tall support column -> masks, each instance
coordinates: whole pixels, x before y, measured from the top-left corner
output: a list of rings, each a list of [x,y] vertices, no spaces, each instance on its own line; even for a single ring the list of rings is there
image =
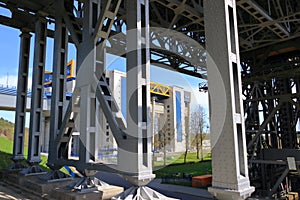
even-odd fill
[[[55,142],[57,134],[59,133],[63,119],[65,111],[66,95],[66,68],[68,52],[68,33],[67,29],[63,23],[61,15],[58,12],[55,18],[54,48],[53,55],[53,67],[52,86],[51,109],[50,129],[49,148],[49,156],[47,165],[53,169],[58,169],[63,166],[58,166],[54,165],[55,161],[60,157],[64,157],[67,158],[67,151],[61,150],[68,147],[67,142],[58,149]],[[64,1],[57,1],[57,6],[64,6]]]
[[[93,89],[89,86],[86,86],[81,88],[81,99],[80,104],[81,110],[84,109],[86,110],[80,114],[80,153],[79,151],[80,162],[84,162],[81,164],[88,163],[91,161],[95,161],[97,157],[96,152],[96,148],[95,144],[97,143],[96,140],[96,101],[95,96],[91,89]]]
[[[83,34],[83,42],[79,45],[78,50],[78,71],[76,84],[76,88],[80,88],[80,126],[79,124],[80,130],[79,153],[79,160],[80,164],[77,165],[77,170],[86,175],[90,176],[89,172],[85,170],[85,164],[95,160],[97,155],[96,154],[96,146],[97,142],[92,138],[96,138],[95,133],[96,135],[96,106],[95,91],[97,84],[98,80],[95,75],[97,67],[103,67],[102,62],[97,62],[96,51],[96,42],[92,34],[97,22],[97,20],[100,14],[100,0],[86,0],[84,5]],[[99,74],[102,74],[103,70],[99,70],[102,72]]]
[[[127,104],[127,131],[127,139],[123,142],[119,144],[118,155],[118,166],[119,170],[132,175],[128,180],[135,185],[140,186],[147,184],[155,176],[152,172],[151,153],[151,132],[150,109],[150,63],[149,40],[149,4],[148,0],[133,0],[131,1],[127,1],[127,32],[126,37],[127,52],[126,56],[127,70],[127,88],[126,92]]]
[[[28,157],[27,162],[32,165],[36,165],[41,161],[40,156],[40,136],[42,128],[43,103],[43,87],[45,63],[46,48],[47,24],[46,20],[41,17],[37,21],[35,27],[35,34],[34,57],[33,68],[32,93],[31,104],[30,119],[29,136]]]
[[[24,167],[20,163],[20,161],[24,160],[24,137],[25,129],[26,107],[27,94],[28,76],[29,63],[30,45],[30,40],[31,36],[28,32],[24,31],[20,34],[21,39],[18,74],[17,96],[17,100],[15,118],[14,136],[13,155],[12,159],[16,164],[10,168],[13,169],[18,169]]]
[[[155,141],[155,111],[156,97],[153,97],[151,98],[152,102],[152,149],[151,149],[153,152],[153,159],[154,157]]]
[[[220,0],[218,1],[204,0],[204,8],[206,39],[207,59],[208,81],[210,96],[211,114],[210,119],[212,138],[212,152],[213,180],[212,187],[208,190],[219,199],[244,199],[250,196],[254,189],[249,183],[245,133],[244,126],[244,117],[241,95],[240,60],[236,14],[236,1],[232,0]],[[223,122],[220,126],[220,122]]]

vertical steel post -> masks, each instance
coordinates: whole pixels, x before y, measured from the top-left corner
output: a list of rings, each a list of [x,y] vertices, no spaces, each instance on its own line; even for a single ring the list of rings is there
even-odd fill
[[[43,89],[45,61],[46,49],[47,23],[45,19],[40,16],[35,25],[35,32],[34,59],[33,66],[32,95],[31,104],[30,119],[29,136],[28,157],[27,162],[32,165],[36,165],[41,161],[40,156],[40,136],[42,128],[43,103]]]
[[[236,0],[223,0],[218,1],[204,0],[204,7],[205,26],[206,36],[207,63],[208,77],[208,83],[210,94],[211,115],[210,120],[212,137],[212,153],[213,175],[213,180],[212,187],[208,190],[219,199],[244,199],[250,196],[254,189],[250,184],[248,174],[248,170],[245,133],[244,126],[244,114],[241,96],[241,87],[240,66],[239,49],[237,25],[236,12]],[[218,80],[223,80],[221,85]],[[223,115],[218,112],[224,111]]]
[[[150,109],[150,62],[149,39],[149,0],[133,0],[131,1],[127,1],[127,23],[126,44],[127,48],[126,57],[127,69],[126,67],[127,75],[126,79],[127,85],[126,95],[127,103],[127,131],[127,139],[123,142],[119,144],[118,153],[118,170],[134,175],[127,178],[128,180],[135,185],[139,186],[146,185],[155,176],[152,172],[151,153],[151,132]]]
[[[81,164],[76,167],[80,170],[83,174],[85,169],[81,167],[86,163],[90,163],[90,160],[94,161],[97,159],[96,150],[95,151],[97,142],[92,138],[96,138],[96,118],[95,120],[96,112],[96,107],[95,88],[97,85],[97,81],[95,76],[96,68],[99,67],[97,60],[96,53],[96,42],[92,36],[95,27],[100,14],[100,0],[86,0],[85,3],[84,13],[83,42],[84,45],[79,46],[78,51],[79,58],[78,59],[78,64],[80,67],[79,71],[82,70],[84,74],[79,72],[76,83],[80,90],[80,131],[79,154]]]
[[[10,169],[18,169],[23,167],[20,163],[20,161],[24,160],[24,144],[25,122],[26,114],[27,94],[28,76],[29,62],[30,46],[30,42],[31,34],[25,31],[24,30],[20,36],[21,38],[19,61],[18,77],[17,94],[15,120],[14,132],[13,155],[12,159],[16,163]]]
[[[66,89],[66,71],[67,71],[66,67],[68,52],[68,33],[67,29],[63,23],[62,16],[58,13],[55,19],[54,47],[53,56],[53,65],[52,86],[51,109],[50,133],[49,144],[49,156],[47,165],[53,169],[57,169],[62,166],[55,166],[54,164],[56,160],[57,160],[59,156],[63,156],[67,159],[67,155],[59,155],[59,150],[55,142],[57,134],[60,130],[65,111],[66,95],[65,93]],[[64,1],[60,1],[58,4],[62,7]],[[68,152],[66,151],[61,151],[61,153]]]

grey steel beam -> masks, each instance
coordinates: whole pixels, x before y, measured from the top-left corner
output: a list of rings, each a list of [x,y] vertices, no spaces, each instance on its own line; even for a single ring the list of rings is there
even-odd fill
[[[26,175],[46,173],[37,165],[41,162],[40,156],[41,148],[40,141],[43,130],[42,121],[43,123],[43,101],[44,91],[43,93],[44,85],[44,79],[46,48],[47,24],[46,19],[42,16],[38,16],[35,26],[35,32],[34,55],[32,81],[32,94],[31,103],[30,118],[29,131],[28,152],[28,156],[27,161],[30,166],[19,173]]]
[[[298,149],[265,149],[262,151],[264,160],[275,161],[277,160],[286,161],[287,157],[294,157],[296,161],[300,161],[300,150]]]
[[[122,121],[119,117],[119,120],[115,114],[113,114],[119,111],[119,109],[114,98],[113,97],[108,85],[105,79],[105,77],[101,77],[101,78],[97,87],[96,92],[96,97],[101,106],[102,111],[103,111],[114,137],[115,138],[117,143],[123,142],[122,141],[122,139],[126,139],[126,134],[121,129],[125,130],[126,128],[126,124],[121,123]]]
[[[39,17],[36,22],[35,33],[34,55],[32,81],[32,93],[31,106],[30,119],[29,132],[28,153],[28,157],[27,161],[31,164],[37,164],[41,161],[40,156],[40,135],[42,130],[43,104],[43,88],[45,64],[46,49],[47,23],[43,17]]]
[[[111,28],[113,24],[119,10],[120,4],[121,4],[121,0],[114,1],[112,0],[108,0],[104,2],[106,2],[106,5],[102,8],[99,19],[95,27],[94,37],[97,38],[108,38],[110,33]]]
[[[265,19],[271,22],[275,20],[262,8],[254,1],[250,0],[243,1],[245,0],[240,0],[238,1],[237,1],[239,6],[241,7],[256,19],[261,22],[264,22],[264,18]],[[278,36],[278,37],[283,38],[287,37],[289,36],[289,32],[281,25],[277,23],[273,24],[275,25],[268,26],[266,26]],[[252,7],[255,11],[254,13],[251,9],[252,9]]]
[[[100,0],[86,0],[84,8],[83,29],[83,41],[82,46],[78,50],[79,55],[82,56],[78,61],[80,67],[79,70],[80,70],[77,77],[77,83],[76,87],[80,88],[80,123],[79,128],[80,132],[79,151],[79,161],[82,165],[95,161],[92,154],[92,142],[97,142],[91,140],[91,137],[96,134],[95,119],[95,104],[96,106],[95,97],[95,86],[97,82],[94,74],[96,66],[96,47],[95,40],[93,36],[93,32],[97,22],[95,19],[98,19],[100,14]],[[78,168],[82,173],[86,172],[79,165]]]
[[[268,195],[271,197],[272,197],[272,196],[277,190],[280,184],[281,184],[288,174],[289,173],[289,169],[287,167],[278,179],[275,184],[271,190]]]
[[[53,53],[53,65],[52,86],[51,109],[51,114],[50,112],[51,119],[50,124],[49,155],[47,164],[50,168],[54,169],[58,169],[63,166],[56,166],[57,164],[55,161],[60,157],[59,153],[64,155],[64,152],[60,151],[61,147],[56,145],[55,141],[59,132],[61,128],[62,121],[65,114],[66,108],[65,109],[66,99],[65,91],[66,87],[66,68],[68,53],[68,31],[65,25],[64,25],[62,17],[60,13],[58,13],[55,18],[54,48]],[[57,5],[58,9],[64,6],[64,1],[57,1]],[[64,145],[67,146],[67,144]]]
[[[71,20],[68,14],[63,9],[61,12],[64,20],[66,24],[67,28],[68,26],[68,30],[71,34],[70,35],[72,39],[72,40],[76,46],[76,48],[79,44],[80,40],[79,41],[79,36],[77,35],[79,35],[76,29]]]
[[[62,145],[62,144],[70,141],[71,136],[74,129],[74,124],[77,118],[79,110],[83,109],[87,116],[94,116],[95,109],[93,107],[87,111],[85,107],[90,105],[82,103],[82,98],[89,98],[95,100],[96,96],[99,101],[99,95],[103,97],[102,91],[95,96],[95,92],[99,91],[98,82],[102,77],[105,70],[105,54],[106,52],[103,48],[103,42],[97,45],[98,42],[107,39],[111,30],[111,29],[106,26],[112,26],[108,24],[98,27],[99,21],[107,21],[104,19],[107,14],[110,19],[114,19],[116,14],[118,9],[113,7],[116,5],[118,6],[121,2],[114,1],[114,6],[112,2],[105,2],[107,3],[101,11],[107,13],[100,15],[99,12],[100,12],[99,1],[85,1],[85,11],[82,35],[83,35],[83,41],[77,46],[78,50],[77,69],[77,82],[76,87],[73,93],[72,102],[69,103],[65,117],[62,121],[61,128],[55,142],[59,149]],[[81,138],[85,141],[80,144],[81,149],[84,149],[89,146],[88,138]],[[86,152],[81,152],[85,163],[89,158],[89,148]],[[113,117],[110,115],[112,111],[107,111],[110,118],[113,121],[118,119],[117,115]],[[96,127],[93,125],[89,130],[93,129],[91,135],[95,135]],[[86,95],[80,94],[80,92],[85,92],[86,88],[89,92],[89,97]],[[113,106],[114,100],[112,96],[110,100]],[[98,29],[103,34],[97,35]],[[114,12],[106,9],[114,9]],[[89,124],[91,122],[84,122],[85,124]],[[105,104],[108,99],[104,99]],[[80,120],[85,120],[85,118],[80,118]],[[92,146],[96,147],[98,145],[94,144]],[[83,166],[83,162],[78,165]],[[64,155],[62,158],[67,159]],[[83,132],[82,137],[85,137]],[[81,97],[78,97],[79,93]],[[95,157],[96,153],[95,151],[94,156]],[[83,70],[79,69],[83,68]]]
[[[250,186],[248,171],[245,133],[244,124],[244,113],[242,105],[241,92],[241,86],[239,49],[237,25],[236,12],[236,1],[226,0],[218,1],[204,0],[204,7],[205,26],[206,36],[207,63],[208,77],[208,82],[210,97],[210,105],[211,113],[210,118],[212,153],[212,164],[213,178],[212,187],[208,190],[219,199],[244,199],[250,196],[254,192],[254,188]]]
[[[10,167],[12,169],[16,169],[22,166],[20,161],[24,160],[24,144],[25,124],[26,114],[27,92],[28,81],[29,65],[30,42],[31,35],[26,31],[22,31],[21,38],[20,50],[19,61],[18,78],[17,95],[15,118],[14,135],[13,152],[13,156],[12,158],[15,163],[14,166]]]

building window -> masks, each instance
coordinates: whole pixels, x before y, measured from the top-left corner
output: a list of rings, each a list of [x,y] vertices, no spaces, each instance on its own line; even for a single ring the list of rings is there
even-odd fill
[[[109,132],[107,130],[106,135],[109,136]]]
[[[109,138],[106,138],[106,142],[109,142]]]
[[[181,104],[181,93],[177,91],[176,92],[176,124],[177,136],[177,140],[178,142],[182,142],[182,121]]]

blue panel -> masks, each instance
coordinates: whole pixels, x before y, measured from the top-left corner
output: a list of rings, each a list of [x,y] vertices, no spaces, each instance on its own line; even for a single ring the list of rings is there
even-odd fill
[[[126,79],[125,77],[121,77],[121,111],[125,119],[126,119]]]
[[[52,82],[52,73],[45,73],[44,76],[44,81],[45,83],[50,82]]]
[[[182,121],[181,104],[181,93],[177,91],[176,92],[176,120],[177,138],[177,141],[180,142],[182,141]]]
[[[66,76],[71,76],[71,65],[68,65],[67,67],[67,71]]]

